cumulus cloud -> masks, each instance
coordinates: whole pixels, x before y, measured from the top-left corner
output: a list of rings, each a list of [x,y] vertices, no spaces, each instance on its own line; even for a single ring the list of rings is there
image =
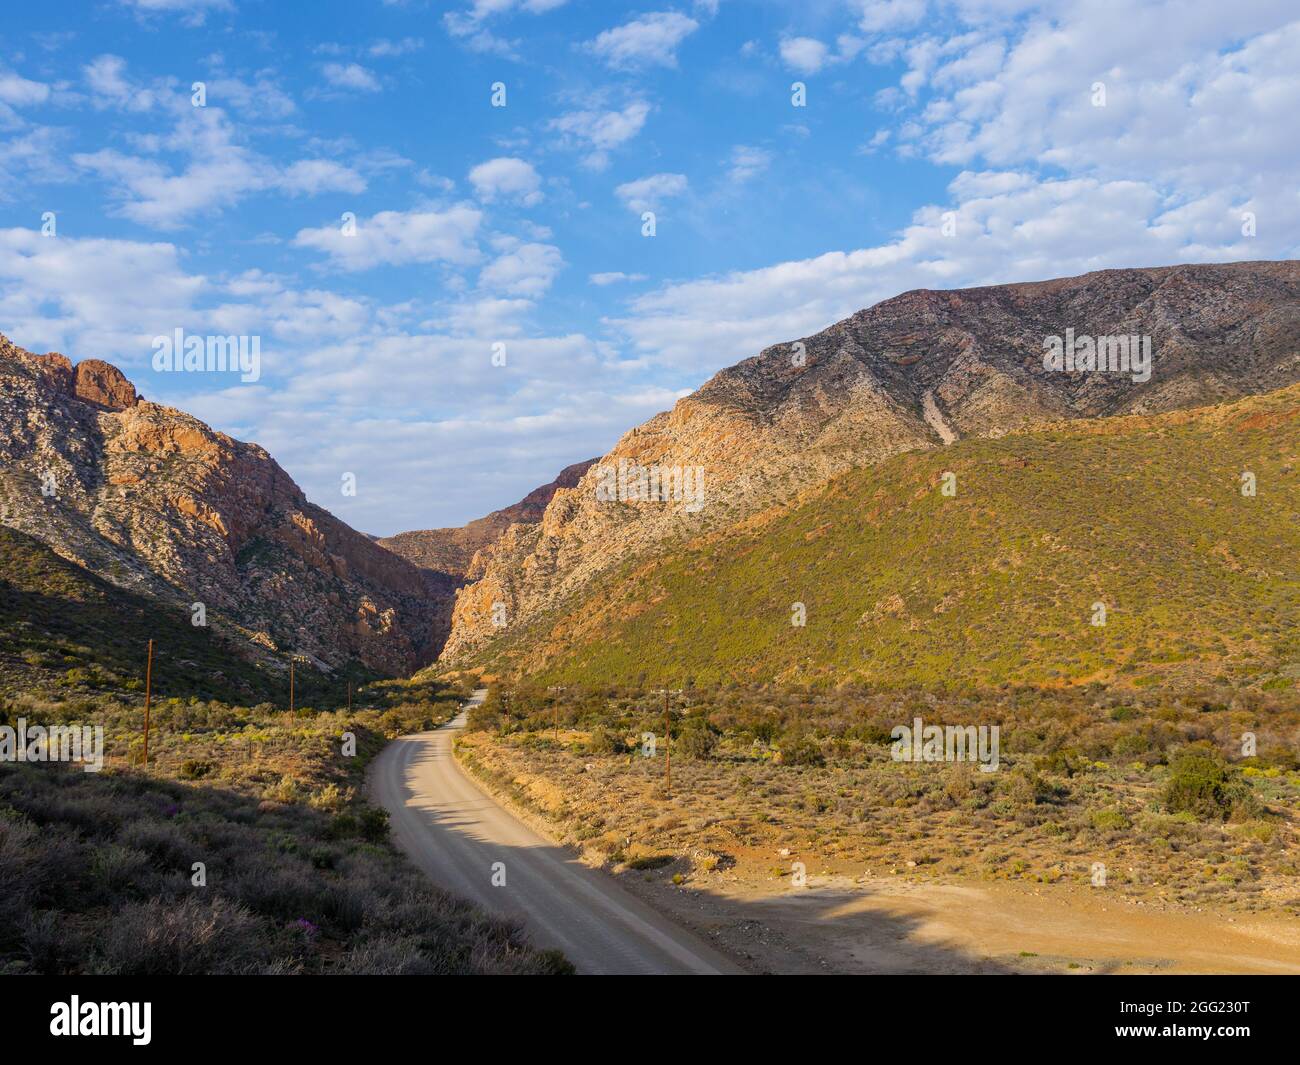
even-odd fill
[[[927,6],[926,0],[857,0],[860,11],[860,25],[863,30],[873,32],[904,29],[913,26],[920,21],[925,14]]]
[[[169,14],[179,15],[186,24],[196,26],[203,25],[209,12],[235,10],[231,0],[118,0],[124,5],[142,16]]]
[[[518,42],[498,36],[487,28],[488,21],[497,16],[506,16],[514,13],[543,14],[564,5],[568,0],[475,0],[467,10],[446,12],[443,17],[443,23],[450,35],[472,51],[515,59]]]
[[[815,74],[828,67],[851,62],[864,48],[867,42],[850,34],[840,34],[836,40],[836,50],[832,51],[829,45],[817,39],[803,36],[783,38],[779,45],[780,57],[787,67],[798,74],[806,76]]]
[[[480,287],[501,291],[508,295],[530,298],[539,297],[548,290],[563,265],[563,260],[559,249],[553,246],[539,243],[525,243],[506,251],[482,270],[479,279]]]
[[[705,375],[778,342],[808,335],[867,306],[913,287],[948,288],[1067,276],[1116,265],[1135,266],[1286,255],[1287,234],[1300,225],[1300,208],[1286,192],[1258,205],[1268,216],[1286,220],[1276,238],[1262,244],[1240,235],[1240,207],[1216,189],[1188,203],[1151,181],[1086,177],[1043,180],[1028,172],[966,172],[950,183],[953,204],[924,206],[896,238],[883,244],[665,286],[633,299],[627,315],[610,320],[645,357]],[[956,233],[945,234],[945,222],[952,222]]]
[[[542,201],[540,176],[531,164],[521,159],[510,157],[498,157],[471,168],[468,178],[480,199],[488,203],[498,200],[512,201],[525,206],[534,206]]]
[[[83,74],[91,95],[92,105],[98,107],[118,107],[131,111],[143,112],[152,109],[160,103],[160,94],[153,89],[145,88],[132,83],[126,75],[126,62],[122,57],[106,54],[97,57],[83,68]]]
[[[737,145],[732,149],[727,177],[732,186],[745,183],[767,170],[772,160],[772,153],[765,149],[742,145]]]
[[[817,39],[806,37],[794,37],[781,40],[779,48],[781,57],[787,66],[800,74],[815,74],[824,66],[829,52],[827,45]]]
[[[360,193],[367,186],[363,177],[351,168],[328,159],[305,159],[281,166],[235,140],[235,130],[218,107],[186,108],[175,111],[178,117],[173,131],[165,136],[142,139],[147,148],[183,155],[188,161],[178,170],[151,154],[129,155],[112,148],[72,155],[74,164],[110,183],[110,196],[118,202],[117,213],[136,222],[160,229],[175,229],[194,218],[233,206],[251,194],[277,190],[291,195],[315,195],[326,192]]]
[[[657,12],[647,14],[601,33],[583,47],[614,69],[633,69],[652,66],[676,67],[677,63],[676,52],[683,40],[699,28],[699,23],[688,16],[675,12]]]
[[[345,223],[300,230],[294,238],[293,245],[325,252],[334,266],[350,271],[365,270],[381,265],[398,265],[441,262],[459,266],[475,264],[480,256],[476,239],[482,219],[481,212],[469,206],[458,205],[443,211],[380,212],[367,219],[355,219],[355,229]]]
[[[377,92],[381,90],[381,84],[373,72],[357,63],[344,63],[331,62],[323,65],[322,73],[329,84],[339,89],[366,92]]]
[[[0,103],[16,106],[28,106],[44,103],[50,96],[49,85],[24,78],[11,71],[0,71]]]
[[[231,128],[217,108],[203,108],[183,117],[165,143],[170,150],[186,155],[189,161],[181,172],[174,172],[160,160],[141,156],[130,156],[113,149],[73,155],[74,163],[110,182],[113,197],[120,201],[119,213],[134,221],[159,228],[175,228],[190,216],[231,206],[250,193],[274,185],[277,175],[273,165],[233,139]]]
[[[69,237],[47,238],[31,228],[0,229],[0,319],[5,323],[4,332],[20,343],[25,340],[39,350],[54,349],[77,355],[136,350],[143,357],[149,350],[148,341],[165,327],[179,325],[209,284],[203,276],[189,274],[181,267],[179,250],[171,243]]]
[[[568,112],[549,122],[547,128],[560,133],[566,142],[579,144],[590,149],[583,164],[594,170],[604,169],[609,163],[608,152],[629,141],[641,131],[652,108],[645,101],[635,101],[619,110],[582,110]]]
[[[355,170],[330,160],[312,159],[295,162],[286,169],[280,179],[280,186],[292,194],[314,195],[329,191],[360,193],[366,188],[366,181]]]
[[[660,173],[619,185],[614,192],[628,208],[637,212],[657,210],[664,201],[685,194],[688,188],[688,180],[684,175],[675,173]]]

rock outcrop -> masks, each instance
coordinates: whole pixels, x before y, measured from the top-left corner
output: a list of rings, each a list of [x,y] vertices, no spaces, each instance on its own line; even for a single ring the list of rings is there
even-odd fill
[[[536,524],[558,489],[576,487],[584,472],[597,460],[591,459],[567,467],[551,482],[533,490],[519,502],[458,527],[405,532],[377,540],[382,546],[421,567],[456,579],[457,584],[469,573],[476,554],[493,542],[513,524]]]
[[[681,538],[740,523],[798,500],[800,493],[844,471],[906,450],[941,447],[964,436],[993,434],[1064,419],[1155,413],[1270,391],[1300,380],[1300,263],[1285,261],[1110,270],[1057,280],[949,291],[915,290],[875,305],[809,338],[778,344],[719,373],[672,409],[631,430],[575,487],[558,489],[538,524],[511,526],[470,565],[473,582],[458,592],[443,660],[458,665],[503,633],[534,622],[573,597],[589,593],[601,575]],[[1078,337],[1148,337],[1153,357],[1149,380],[1134,372],[1054,372],[1043,368],[1045,338],[1065,336],[1068,329]],[[703,506],[683,500],[647,501],[612,492],[608,475],[621,461],[664,471],[702,471]]]
[[[89,359],[74,366],[62,354],[32,355],[0,337],[0,522],[39,539],[59,554],[122,587],[186,607],[202,602],[209,623],[239,634],[253,653],[280,659],[295,653],[327,669],[356,661],[383,673],[407,673],[428,662],[437,652],[446,628],[438,623],[438,594],[447,600],[452,588],[433,586],[425,573],[306,500],[301,490],[262,448],[230,438],[181,411],[141,399],[129,381],[111,364]]]

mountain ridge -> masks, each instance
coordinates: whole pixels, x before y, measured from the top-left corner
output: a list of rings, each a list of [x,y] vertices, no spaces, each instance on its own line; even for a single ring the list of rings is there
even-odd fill
[[[868,307],[814,335],[776,345],[715,374],[701,388],[624,435],[575,488],[558,490],[537,525],[511,528],[482,551],[480,577],[457,592],[450,635],[440,658],[449,665],[467,664],[512,626],[527,625],[625,560],[645,555],[670,538],[733,524],[833,477],[902,452],[933,448],[970,436],[990,436],[1057,421],[1189,408],[1274,390],[1300,380],[1300,263],[1290,260],[1105,270],[1070,278],[953,290],[913,290]],[[1049,372],[1043,366],[1044,340],[1071,330],[1090,336],[1150,336],[1154,355],[1151,379],[1137,382],[1129,373]],[[619,462],[702,469],[707,475],[708,503],[696,514],[675,503],[598,499],[599,469]]]
[[[239,634],[248,653],[272,665],[293,653],[328,671],[355,662],[386,673],[409,672],[430,661],[437,651],[436,610],[428,576],[311,502],[263,447],[232,439],[182,411],[142,399],[120,371],[102,360],[86,359],[75,366],[62,354],[35,355],[0,337],[0,522],[44,542],[61,556],[125,589],[189,610],[201,602],[211,624]]]

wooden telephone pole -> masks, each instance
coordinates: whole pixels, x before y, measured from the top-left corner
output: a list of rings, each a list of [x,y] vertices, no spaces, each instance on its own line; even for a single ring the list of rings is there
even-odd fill
[[[151,697],[151,678],[154,641],[151,638],[148,642],[148,651],[146,677],[146,698],[144,712],[144,731],[143,762],[144,766],[148,767]]]
[[[669,693],[665,690],[664,695],[665,737],[666,792],[671,793],[671,761]]]
[[[655,694],[662,693],[664,697],[664,712],[665,728],[664,741],[665,763],[665,782],[666,792],[671,793],[671,756],[670,751],[671,729],[670,706],[670,696],[681,693],[681,689],[673,690],[661,689],[656,690]]]
[[[289,705],[289,711],[292,715],[294,711],[294,661],[291,656],[290,665],[290,682]]]
[[[557,698],[554,704],[554,713],[553,718],[555,738],[556,743],[559,744],[559,702]],[[554,692],[562,692],[568,689],[564,686],[550,686],[547,691]]]

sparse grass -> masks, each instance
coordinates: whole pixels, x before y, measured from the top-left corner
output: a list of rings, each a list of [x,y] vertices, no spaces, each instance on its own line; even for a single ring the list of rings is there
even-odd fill
[[[668,858],[664,875],[702,881],[738,866],[761,873],[780,852],[854,875],[893,875],[931,880],[1013,879],[1046,885],[1089,886],[1095,862],[1105,864],[1110,890],[1160,903],[1299,912],[1296,813],[1300,806],[1300,764],[1288,740],[1300,727],[1300,707],[1272,693],[1237,694],[1231,708],[1212,687],[1142,696],[1091,689],[1011,689],[942,698],[923,691],[883,693],[847,686],[834,692],[766,686],[695,689],[680,696],[673,718],[671,794],[664,789],[662,697],[626,688],[547,690],[539,685],[493,688],[456,752],[469,769],[553,824],[561,838],[614,868],[653,870],[641,857]],[[1000,724],[1000,768],[988,774],[969,764],[896,762],[891,756],[890,729],[917,716],[936,724]],[[1179,796],[1204,796],[1202,758],[1211,759],[1214,806],[1188,805]],[[1256,733],[1259,755],[1233,759],[1245,730]],[[641,755],[644,732],[656,734],[656,757]],[[713,738],[707,749],[684,750],[704,731]]]
[[[517,926],[484,914],[427,883],[388,843],[387,813],[359,798],[364,765],[390,735],[446,720],[465,692],[439,685],[385,682],[360,690],[354,713],[300,710],[293,716],[270,705],[242,707],[195,699],[163,699],[154,707],[149,768],[139,767],[139,705],[105,695],[56,703],[29,698],[8,704],[0,713],[8,722],[104,724],[109,764],[102,774],[85,773],[77,766],[0,764],[0,973],[540,973],[569,971],[562,957],[528,948]],[[357,756],[343,756],[343,732],[356,735]],[[202,863],[207,884],[198,885],[196,863]]]

